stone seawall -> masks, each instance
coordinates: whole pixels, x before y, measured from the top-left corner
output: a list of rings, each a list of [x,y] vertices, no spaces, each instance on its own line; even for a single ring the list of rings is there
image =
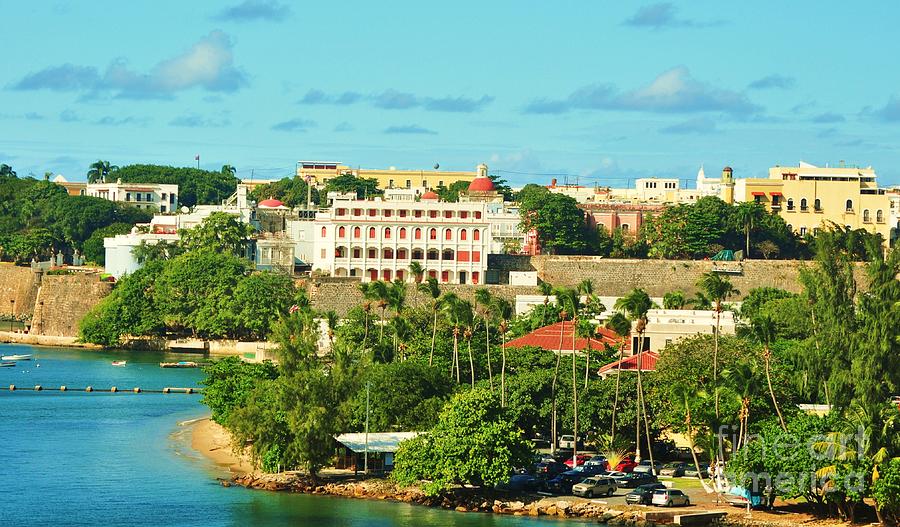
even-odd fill
[[[32,271],[30,267],[23,267],[2,263],[0,267],[0,317],[8,318],[11,314],[15,318],[28,318],[32,316],[35,304],[37,292],[41,279],[41,275]]]
[[[32,321],[32,332],[39,335],[50,335],[72,337],[77,336],[79,322],[87,312],[109,294],[112,288],[112,284],[100,281],[97,274],[44,276],[38,293]]]

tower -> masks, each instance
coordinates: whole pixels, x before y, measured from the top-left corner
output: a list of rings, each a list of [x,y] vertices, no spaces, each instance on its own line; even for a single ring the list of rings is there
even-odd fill
[[[734,204],[734,190],[733,169],[727,165],[722,171],[722,176],[721,180],[722,184],[722,200],[729,204]]]

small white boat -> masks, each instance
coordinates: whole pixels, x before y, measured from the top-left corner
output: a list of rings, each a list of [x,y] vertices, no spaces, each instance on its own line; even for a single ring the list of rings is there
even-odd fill
[[[15,361],[23,361],[32,359],[32,355],[28,354],[20,354],[18,355],[8,355],[2,356],[2,360]]]
[[[0,367],[15,367],[17,363],[13,362],[0,362]]]
[[[112,364],[112,366],[122,367],[126,366],[127,362],[128,361],[122,360],[118,361],[114,361],[110,364]]]

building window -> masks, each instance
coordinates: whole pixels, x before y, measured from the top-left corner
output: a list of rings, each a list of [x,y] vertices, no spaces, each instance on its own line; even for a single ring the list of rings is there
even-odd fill
[[[375,210],[377,209],[368,209],[368,216],[372,217],[376,216],[377,211]]]
[[[437,249],[429,249],[427,253],[427,260],[439,260],[439,253]]]
[[[474,214],[475,219],[481,219],[482,215],[483,214],[479,211],[475,211]]]
[[[336,211],[336,215],[339,216],[344,216],[346,213],[346,209],[342,208],[338,208]]]
[[[392,210],[388,209],[385,209],[383,212],[383,216],[386,217],[391,217],[392,215]]]
[[[399,230],[399,238],[402,239],[406,239],[406,237],[407,233],[406,228],[402,227]]]
[[[415,260],[420,260],[424,259],[424,251],[420,249],[413,249],[412,254],[412,259]]]
[[[472,262],[480,262],[480,252],[478,251],[473,251],[471,254]]]
[[[853,201],[849,199],[847,200],[846,201],[845,206],[846,212],[853,212]]]
[[[340,226],[338,230],[338,237],[340,238],[344,238],[346,234],[346,230],[344,226]]]
[[[472,283],[474,284],[478,284],[479,282],[479,272],[477,271],[473,271],[472,274]]]
[[[394,254],[392,249],[388,248],[385,248],[383,252],[383,258],[386,259],[393,259]]]
[[[451,229],[445,229],[445,240],[452,240],[452,233]]]
[[[354,248],[353,251],[353,258],[360,258],[361,256],[361,249],[359,248]]]
[[[480,241],[480,232],[478,229],[474,229],[473,232],[473,240],[476,241]]]
[[[422,236],[422,233],[421,228],[415,228],[414,233],[414,239],[416,240],[420,240]]]
[[[327,233],[327,229],[326,227],[322,227],[321,230],[321,237],[326,237]]]
[[[451,249],[445,249],[442,254],[442,260],[451,261],[454,259],[454,251]]]
[[[327,253],[325,248],[322,248],[320,252],[321,257],[323,260],[327,257],[326,256]]]
[[[360,216],[362,213],[361,209],[353,209],[353,215],[356,216]]]
[[[369,239],[374,239],[376,236],[376,230],[374,227],[370,227],[369,232],[369,236],[368,234]]]
[[[868,223],[871,221],[870,214],[870,213],[868,209],[864,209],[863,214],[863,221],[864,223]]]
[[[466,219],[468,216],[468,211],[460,211],[460,213],[459,214],[461,219]]]
[[[353,232],[353,237],[357,239],[359,239],[361,236],[361,231],[360,227],[356,226],[358,227],[354,227]]]
[[[371,259],[375,259],[376,257],[376,249],[372,248],[369,248],[368,251],[368,258]]]
[[[453,212],[449,210],[446,210],[444,213],[444,218],[449,219],[453,217]]]
[[[391,237],[391,229],[388,227],[387,226],[384,230],[384,238],[386,239],[390,239]]]
[[[384,269],[382,272],[383,279],[386,281],[390,281],[391,279],[391,270],[389,269]]]
[[[437,216],[437,211],[433,210],[430,210],[429,213],[429,217],[432,218],[436,218]]]
[[[822,211],[821,202],[822,201],[818,198],[817,197],[814,201],[814,209],[817,213],[818,212]]]
[[[620,227],[623,232],[630,232],[630,225],[628,224],[621,224],[621,226]]]
[[[441,272],[441,282],[446,284],[449,280],[449,271],[445,270]]]
[[[422,217],[422,211],[420,210],[415,210],[414,212],[414,216],[415,218],[419,218]]]
[[[345,247],[337,247],[335,250],[335,257],[338,258],[342,258],[346,257],[347,253]]]
[[[786,207],[788,211],[793,211],[794,209],[794,203],[792,198],[788,198]]]
[[[422,182],[422,187],[427,189],[428,187],[427,182],[428,181],[423,179]]]
[[[879,209],[879,210],[876,211],[876,222],[879,223],[883,223],[884,221],[883,211]]]
[[[153,200],[152,195],[151,193],[147,193],[146,196],[146,201],[148,202],[152,202]]]
[[[405,188],[409,189],[411,188],[411,180],[406,180]]]
[[[128,202],[132,201],[131,200],[131,193],[126,193],[126,197],[125,201]]]
[[[394,180],[390,178],[388,186],[389,188],[393,188],[394,186]]]
[[[429,232],[429,239],[432,240],[437,240],[437,233],[436,229],[432,228]]]
[[[443,180],[439,180],[438,185],[438,187],[444,187],[444,182]]]
[[[808,208],[807,203],[807,199],[805,198],[801,198],[800,203],[800,210],[803,211],[807,211]]]
[[[142,200],[142,194],[140,193],[136,193],[136,200],[137,202],[141,202]]]
[[[460,240],[462,241],[466,241],[467,239],[467,233],[466,229],[461,229],[460,232]]]
[[[800,228],[799,232],[800,236],[805,236],[807,232],[807,231],[806,227],[800,227]]]
[[[405,218],[407,215],[407,213],[408,211],[404,209],[399,211],[399,215],[401,218]]]
[[[400,259],[404,259],[404,260],[408,258],[408,253],[406,249],[399,249],[397,252],[397,258]]]

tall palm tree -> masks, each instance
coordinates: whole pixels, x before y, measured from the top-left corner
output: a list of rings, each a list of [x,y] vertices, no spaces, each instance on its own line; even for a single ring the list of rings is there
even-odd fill
[[[339,318],[334,310],[330,310],[323,314],[327,325],[327,334],[329,339],[329,343],[333,358],[335,354],[335,343],[334,339],[335,331],[337,327],[339,322]]]
[[[682,291],[678,290],[666,293],[663,297],[663,308],[669,310],[678,310],[683,309],[688,302]]]
[[[545,317],[546,319],[546,314],[549,303],[549,298],[553,293],[554,288],[551,284],[542,281],[538,284],[538,288],[541,295],[544,296],[543,303],[544,308],[542,312],[541,328],[546,325]]]
[[[765,212],[761,204],[753,202],[743,202],[736,205],[734,212],[734,218],[745,231],[745,257],[750,258],[750,233],[753,228],[762,218]]]
[[[573,435],[575,439],[573,455],[573,467],[577,465],[578,414],[577,380],[576,357],[577,353],[576,348],[576,342],[577,326],[579,321],[578,314],[581,308],[580,298],[577,290],[567,289],[561,289],[556,292],[558,302],[567,311],[571,313],[572,325],[572,347],[571,362],[572,366],[573,410]]]
[[[690,306],[696,310],[709,310],[713,308],[712,304],[709,299],[701,291],[697,291],[694,297],[686,300],[685,302],[685,306]]]
[[[417,299],[419,291],[419,287],[422,283],[425,271],[423,267],[419,262],[413,261],[409,266],[409,272],[412,277],[415,284],[413,291],[414,291],[414,304],[418,305]]]
[[[730,369],[724,370],[722,374],[724,378],[737,395],[741,405],[739,413],[739,431],[737,443],[734,447],[735,452],[749,441],[750,406],[753,398],[758,394],[758,378],[756,366],[749,362],[743,361],[736,364]]]
[[[777,337],[778,328],[774,320],[769,315],[761,315],[753,319],[752,324],[752,330],[756,338],[763,346],[763,354],[765,365],[765,372],[767,381],[768,389],[782,429],[787,433],[787,428],[776,398],[772,385],[770,364],[771,360],[771,352],[770,348],[771,344]]]
[[[490,337],[490,318],[493,314],[492,307],[492,296],[490,292],[487,288],[477,288],[474,295],[475,305],[476,311],[479,311],[479,307],[485,323],[486,339],[486,353],[490,388],[493,393],[494,388],[492,373],[491,348]]]
[[[387,298],[388,306],[395,312],[393,320],[401,319],[402,312],[405,306],[406,290],[405,284],[402,280],[398,279],[390,284],[387,291]],[[394,325],[394,354],[396,357],[400,341],[400,335],[401,331],[396,331],[399,327],[398,323]]]
[[[560,329],[559,343],[556,355],[556,361],[551,386],[552,413],[551,418],[552,451],[555,452],[557,441],[558,432],[557,427],[557,400],[556,389],[558,381],[559,371],[561,360],[562,349],[565,324],[569,314],[565,308],[560,307],[559,317],[561,322]],[[557,301],[559,301],[560,296],[557,292]],[[547,295],[545,295],[545,307],[546,305],[546,299]]]
[[[631,327],[631,323],[623,313],[619,312],[615,312],[609,319],[606,324],[607,329],[613,330],[617,335],[621,336],[621,340],[619,344],[619,357],[617,366],[614,404],[612,410],[611,426],[610,443],[613,444],[615,440],[616,414],[618,405],[620,388],[621,368],[621,363],[624,357],[625,344],[630,337]]]
[[[388,284],[380,280],[369,283],[368,291],[369,297],[375,301],[375,305],[380,309],[380,321],[379,344],[383,341],[385,312],[389,305],[389,295]]]
[[[720,322],[723,303],[728,297],[741,294],[729,280],[714,272],[710,272],[702,275],[696,285],[714,302],[714,307],[716,314],[716,324],[714,338],[713,369],[713,380],[716,418],[719,419],[720,415],[719,407],[718,378],[718,348],[720,329]]]
[[[221,169],[221,173],[225,175],[235,176],[236,172],[236,168],[232,165],[228,164],[224,164]]]
[[[433,360],[436,338],[436,332],[438,319],[438,315],[441,306],[440,297],[441,293],[437,279],[433,277],[429,277],[425,282],[417,285],[417,290],[430,295],[432,302],[433,326],[430,352],[429,359],[429,366],[433,365]]]
[[[368,300],[369,296],[369,287],[370,283],[366,282],[362,282],[358,284],[358,288],[364,299],[362,306],[365,318],[365,330],[362,348],[366,350],[367,341],[369,330],[369,314],[371,310],[371,302]]]
[[[460,309],[459,305],[461,301],[456,294],[451,292],[445,295],[442,299],[440,307],[441,311],[451,326],[454,342],[451,369],[451,379],[455,371],[456,380],[459,385],[460,381],[460,374],[458,348],[459,336],[461,332]]]
[[[506,334],[509,329],[509,323],[513,315],[513,311],[512,304],[507,300],[497,296],[494,300],[494,312],[500,321],[498,329],[501,334],[501,353],[502,357],[501,368],[501,407],[506,407],[506,386],[505,382],[506,362]]]
[[[107,161],[99,160],[90,165],[89,170],[87,173],[88,182],[91,183],[106,182],[106,177],[120,167],[112,165]]]
[[[642,357],[644,344],[644,333],[647,321],[646,317],[653,304],[648,294],[642,289],[634,289],[616,301],[615,308],[620,311],[624,311],[634,323],[634,328],[638,335],[638,344],[636,352],[637,388],[638,409],[636,419],[636,460],[640,460],[640,432],[642,389],[642,378],[641,371],[643,363]],[[652,462],[652,448],[650,454]]]
[[[704,482],[702,473],[695,449],[694,436],[691,406],[693,401],[697,396],[685,382],[674,387],[674,392],[680,403],[684,406],[685,414],[685,419],[686,433],[698,478],[703,486],[706,487]]]

